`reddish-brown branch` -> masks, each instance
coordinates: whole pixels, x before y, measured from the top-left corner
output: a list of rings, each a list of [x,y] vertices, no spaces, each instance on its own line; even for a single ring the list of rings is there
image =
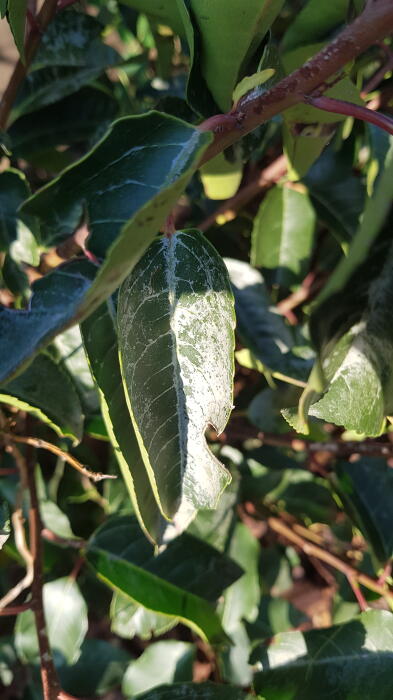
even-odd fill
[[[31,609],[31,602],[27,602],[19,605],[12,606],[8,606],[3,609],[0,609],[0,616],[15,616],[27,610]]]
[[[257,127],[277,114],[303,101],[305,95],[310,95],[347,64],[374,44],[393,32],[393,3],[389,0],[369,0],[362,14],[351,24],[346,27],[334,40],[298,69],[282,80],[265,93],[252,99],[247,94],[240,100],[235,112],[231,113],[231,121],[227,115],[215,115],[215,121],[207,120],[198,127],[202,131],[213,130],[214,140],[202,157],[201,164],[207,161]]]
[[[353,103],[324,96],[305,96],[304,101],[312,106],[325,111],[352,117],[375,125],[393,135],[393,120],[387,116],[366,107],[353,104]]]
[[[0,130],[6,129],[8,122],[10,113],[14,103],[20,86],[26,75],[40,43],[42,34],[55,15],[57,7],[57,0],[45,0],[38,14],[34,19],[34,25],[30,27],[25,44],[25,64],[19,59],[16,65],[5,90],[0,105]]]

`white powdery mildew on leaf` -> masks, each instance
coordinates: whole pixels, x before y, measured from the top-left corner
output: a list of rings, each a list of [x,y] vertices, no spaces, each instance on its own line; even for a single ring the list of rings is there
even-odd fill
[[[179,232],[168,238],[164,237],[154,242],[120,290],[118,314],[120,355],[129,408],[150,480],[164,514],[173,518],[179,509],[214,508],[222,491],[230,480],[229,474],[208,449],[204,433],[209,424],[220,433],[225,428],[232,406],[234,331],[235,322],[232,293],[222,259],[199,232]]]

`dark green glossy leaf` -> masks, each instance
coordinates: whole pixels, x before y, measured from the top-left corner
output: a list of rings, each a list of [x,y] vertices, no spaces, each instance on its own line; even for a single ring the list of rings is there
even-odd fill
[[[192,680],[193,670],[193,663],[196,650],[195,646],[190,643],[172,640],[165,640],[150,645],[137,660],[131,662],[125,672],[122,683],[122,692],[126,698],[133,698],[138,694],[148,691],[158,685],[165,683],[180,682]]]
[[[72,665],[61,664],[57,669],[59,674],[62,689],[69,694],[79,697],[89,697],[97,695],[104,695],[120,684],[126,668],[130,660],[128,652],[106,641],[99,639],[86,639],[81,646],[81,652],[77,661]]]
[[[158,556],[154,558],[152,548],[137,525],[136,520],[129,517],[114,518],[100,528],[90,540],[87,557],[100,578],[110,585],[150,610],[178,618],[202,636],[215,643],[225,641],[225,636],[218,618],[208,600],[215,601],[224,588],[229,585],[241,575],[241,570],[235,563],[201,541],[184,534],[177,538]]]
[[[251,661],[262,669],[255,675],[254,686],[257,693],[261,693],[266,700],[275,700],[280,697],[308,700],[335,698],[339,699],[364,700],[377,694],[379,700],[389,700],[391,696],[391,679],[393,667],[393,615],[385,611],[369,610],[354,620],[342,625],[324,629],[305,632],[290,632],[278,635],[270,646],[260,646],[252,654]]]
[[[304,179],[319,216],[333,231],[340,241],[347,241],[352,239],[356,233],[364,206],[366,193],[362,179],[354,174],[352,160],[347,153],[340,151],[336,153],[332,147],[326,150],[309,171]]]
[[[84,412],[90,415],[99,413],[99,399],[92,374],[87,361],[79,326],[75,325],[57,336],[51,348],[55,356],[60,355],[56,359],[62,367],[66,368],[71,375],[79,395]]]
[[[104,70],[120,61],[120,57],[114,49],[104,44],[101,40],[102,25],[91,16],[72,10],[58,13],[45,32],[31,68],[18,94],[17,99],[11,113],[11,120],[14,121],[19,117],[53,103],[77,91],[83,86],[99,76]]]
[[[161,24],[169,25],[178,34],[182,35],[184,32],[178,9],[176,6],[176,0],[121,0],[121,3],[141,12],[145,13],[155,21]]]
[[[222,492],[230,480],[230,475],[208,449],[204,434],[208,423],[220,433],[224,430],[232,409],[232,394],[234,330],[233,298],[224,264],[217,252],[198,231],[180,231],[169,237],[163,237],[154,242],[120,289],[117,315],[120,359],[128,406],[146,469],[159,507],[165,517],[173,518],[180,509],[215,508]]]
[[[90,283],[98,269],[85,261],[71,262],[36,283],[34,289],[41,294],[33,296],[29,312],[0,309],[0,355],[3,361],[1,380],[11,376],[57,333],[74,322],[85,317],[116,289],[146,249],[190,178],[204,149],[210,141],[210,136],[202,133],[177,119],[153,112],[146,115],[118,120],[108,133],[90,153],[29,199],[23,209],[35,213],[41,218],[43,231],[47,242],[71,235],[78,225],[85,209],[88,217],[91,234],[88,245],[95,256],[106,256],[93,285]],[[12,348],[12,354],[8,352],[7,336]],[[130,179],[129,172],[138,174]]]
[[[23,173],[15,169],[8,169],[0,174],[0,251],[7,251],[13,242],[17,240],[18,236],[18,229],[20,225],[20,216],[18,212],[19,205],[30,195],[30,189]]]
[[[102,412],[109,435],[125,482],[141,527],[155,543],[160,541],[165,529],[166,522],[159,512],[140,452],[137,440],[128,409],[122,381],[118,351],[117,335],[115,325],[114,311],[110,301],[100,307],[83,322],[81,329],[85,348],[94,377],[100,392]]]
[[[393,555],[393,535],[391,526],[393,515],[393,471],[384,459],[370,458],[363,458],[353,462],[339,461],[336,466],[337,474],[337,489],[345,508],[370,545],[380,562],[385,563]]]
[[[252,234],[251,263],[255,266],[266,268],[272,271],[271,282],[275,284],[290,287],[303,279],[307,270],[312,249],[315,223],[315,213],[307,195],[291,188],[277,185],[269,191],[264,199],[254,220]]]
[[[78,92],[25,116],[20,117],[13,123],[8,131],[12,146],[12,155],[27,159],[47,148],[66,145],[82,141],[87,141],[91,144],[94,137],[97,141],[118,113],[118,107],[115,99],[102,90],[95,87],[85,87]]]
[[[52,649],[60,653],[65,660],[72,665],[77,659],[80,652],[80,648],[86,634],[88,625],[86,604],[75,581],[69,577],[63,577],[45,584],[43,590],[45,615],[47,623],[47,630],[50,644]],[[18,615],[15,630],[15,643],[18,655],[24,663],[37,663],[39,656],[38,643],[34,615],[30,609]]]
[[[264,280],[260,272],[244,262],[227,258],[225,262],[227,266],[235,298],[235,307],[237,322],[237,330],[243,342],[262,363],[269,370],[302,380],[306,379],[310,370],[310,361],[296,356],[292,351],[294,344],[294,339],[282,316],[276,312],[270,301]]]
[[[47,354],[42,353],[37,356],[26,370],[9,382],[0,386],[0,401],[14,406],[30,413],[49,425],[60,436],[69,437],[75,442],[81,440],[83,432],[83,415],[80,400],[74,383],[67,369],[58,364]],[[59,390],[61,386],[61,397],[59,401]]]
[[[33,294],[27,310],[15,310],[0,306],[0,347],[1,367],[0,378],[2,382],[11,377],[25,366],[41,348],[49,343],[55,335],[68,326],[74,323],[79,311],[81,301],[90,287],[97,268],[86,260],[80,260],[67,263],[33,284]]]

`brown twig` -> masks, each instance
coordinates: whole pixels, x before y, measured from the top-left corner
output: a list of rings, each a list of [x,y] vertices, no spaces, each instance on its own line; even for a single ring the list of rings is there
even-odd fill
[[[385,47],[388,51],[387,56],[387,60],[385,54],[385,61],[381,67],[377,70],[364,86],[360,94],[360,95],[364,100],[370,92],[374,91],[383,80],[386,73],[393,69],[393,52],[390,51],[386,45]]]
[[[280,447],[288,447],[298,452],[329,452],[336,457],[341,457],[353,454],[363,454],[373,456],[393,457],[393,443],[389,442],[379,442],[378,440],[348,441],[341,440],[325,442],[312,442],[304,440],[291,433],[282,435],[273,433],[261,432],[257,436],[265,444]]]
[[[393,3],[389,0],[369,0],[363,12],[330,43],[298,69],[283,79],[262,95],[252,98],[247,94],[240,100],[235,112],[228,115],[216,115],[202,123],[198,128],[202,131],[213,131],[214,139],[202,157],[201,164],[209,160],[248,133],[277,114],[303,101],[305,95],[310,95],[347,64],[377,42],[393,32]]]
[[[393,120],[389,117],[383,114],[377,112],[369,108],[353,104],[353,103],[325,96],[307,96],[304,97],[304,102],[324,111],[348,116],[376,125],[388,133],[393,135]]]
[[[98,482],[105,479],[116,479],[117,475],[105,474],[98,472],[94,472],[90,470],[82,464],[74,457],[53,444],[40,438],[38,438],[27,436],[21,436],[10,433],[7,433],[6,436],[8,440],[29,445],[36,448],[47,450],[60,457],[76,470],[93,481],[94,482]]]
[[[358,571],[353,567],[338,557],[315,544],[307,541],[282,522],[279,518],[269,517],[267,520],[268,525],[272,530],[297,546],[302,552],[308,556],[313,556],[329,565],[344,574],[347,578],[358,585],[360,584],[373,591],[393,603],[393,592],[391,591],[374,579]]]
[[[218,218],[222,219],[224,223],[235,218],[237,212],[257,196],[260,192],[278,181],[287,172],[287,161],[283,154],[262,170],[258,177],[254,180],[240,189],[234,196],[225,202],[211,215],[204,220],[198,227],[202,232],[206,231],[215,224]]]
[[[9,606],[3,609],[0,609],[0,616],[15,616],[27,610],[31,609],[31,602],[27,602],[19,605],[13,606]]]
[[[41,532],[41,536],[46,540],[53,543],[61,546],[68,547],[75,549],[81,549],[87,546],[87,542],[85,540],[73,538],[65,538],[58,535],[52,531],[47,528],[43,528]]]
[[[57,673],[55,667],[48,637],[44,610],[43,595],[44,578],[42,565],[43,557],[41,534],[42,527],[36,486],[34,465],[35,463],[33,449],[27,449],[27,482],[30,498],[29,517],[30,549],[33,560],[32,607],[34,615],[38,641],[41,665],[41,677],[44,700],[58,700],[61,689]]]
[[[280,314],[285,315],[290,311],[312,298],[312,296],[318,292],[322,286],[325,280],[322,277],[316,278],[316,273],[312,270],[304,279],[300,287],[283,300],[277,303],[276,307]]]
[[[57,0],[45,0],[38,14],[34,18],[35,26],[31,26],[25,43],[25,64],[19,59],[16,65],[5,90],[0,105],[0,130],[6,129],[10,114],[20,86],[26,75],[40,43],[42,34],[55,15],[57,8]]]

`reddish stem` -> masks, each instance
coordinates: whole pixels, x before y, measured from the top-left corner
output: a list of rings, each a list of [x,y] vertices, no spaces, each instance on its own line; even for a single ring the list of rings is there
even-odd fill
[[[366,107],[360,106],[346,101],[324,96],[312,97],[314,96],[304,96],[304,102],[324,111],[345,115],[371,123],[379,127],[393,135],[393,120],[385,115],[374,111]]]
[[[32,604],[30,603],[32,602],[28,602],[19,605],[6,607],[0,610],[0,616],[15,616],[27,610],[31,609]]]

